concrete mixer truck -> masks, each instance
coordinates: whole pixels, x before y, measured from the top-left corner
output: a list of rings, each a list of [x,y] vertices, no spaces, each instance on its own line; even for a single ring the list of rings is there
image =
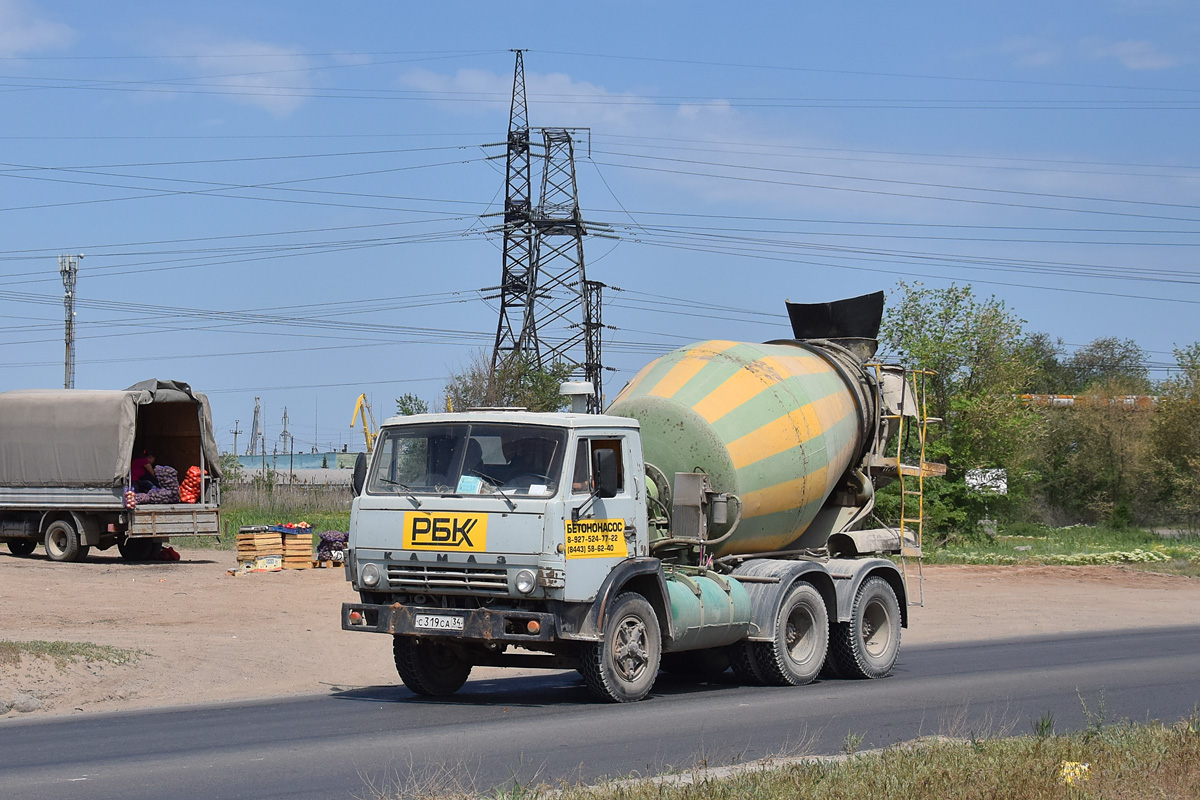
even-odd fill
[[[639,701],[651,691],[660,669],[696,676],[732,671],[742,681],[776,685],[805,685],[824,673],[877,679],[891,672],[908,619],[908,593],[902,571],[885,555],[918,545],[894,529],[868,526],[877,484],[897,477],[937,473],[933,464],[904,465],[888,444],[920,408],[905,369],[872,363],[884,299],[881,293],[827,304],[788,304],[794,338],[761,344],[707,340],[670,352],[641,369],[603,413],[534,413],[509,408],[390,418],[381,428],[374,453],[357,467],[345,572],[361,601],[342,604],[342,629],[391,635],[395,666],[404,685],[420,695],[448,695],[460,689],[475,666],[576,669],[599,698],[615,702]]]

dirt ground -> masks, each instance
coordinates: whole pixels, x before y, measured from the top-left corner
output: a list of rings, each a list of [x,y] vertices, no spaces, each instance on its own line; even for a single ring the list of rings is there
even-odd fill
[[[182,561],[130,565],[112,550],[77,564],[51,563],[40,554],[23,559],[0,553],[0,639],[78,641],[140,650],[145,654],[133,665],[77,663],[60,670],[49,660],[24,657],[18,666],[0,665],[0,721],[49,714],[70,714],[311,693],[397,682],[387,637],[340,630],[339,604],[356,599],[340,568],[229,576],[234,553],[204,550],[184,551]],[[911,625],[903,634],[905,645],[969,641],[1016,636],[1145,627],[1200,624],[1200,580],[1112,567],[1002,567],[928,566],[924,570],[924,606],[911,608]],[[472,679],[495,675],[495,670],[479,669]]]

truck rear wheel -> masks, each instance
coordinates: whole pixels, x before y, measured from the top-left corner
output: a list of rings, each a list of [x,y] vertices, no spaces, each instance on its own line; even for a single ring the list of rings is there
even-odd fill
[[[803,685],[812,682],[820,672],[828,649],[829,634],[828,613],[823,598],[817,589],[809,583],[802,582],[795,585],[783,600],[776,619],[774,640],[770,642],[757,642],[752,645],[763,681],[771,685]]]
[[[33,553],[37,544],[36,540],[32,539],[19,539],[17,540],[9,540],[7,543],[8,548],[13,555],[18,556],[27,556]]]
[[[658,620],[649,602],[639,594],[627,592],[617,596],[609,610],[600,642],[584,644],[581,654],[581,671],[589,689],[603,699],[612,702],[631,702],[643,699],[653,687],[661,662],[661,633]]]
[[[738,642],[727,647],[727,653],[733,673],[741,683],[751,685],[761,685],[767,682],[765,677],[762,673],[755,652],[754,643],[746,642]]]
[[[53,561],[66,562],[72,562],[85,559],[90,549],[89,547],[80,543],[79,537],[74,525],[70,520],[60,518],[52,521],[47,525],[44,536],[44,546],[48,557]]]
[[[445,645],[421,641],[409,637],[395,636],[393,644],[394,662],[399,676],[406,687],[418,694],[428,696],[445,696],[453,694],[465,684],[473,666],[452,649]]]
[[[835,658],[837,671],[844,677],[880,679],[891,673],[898,656],[901,633],[901,612],[895,592],[885,579],[874,575],[863,582],[855,598],[851,613],[851,621],[834,626],[832,652]]]
[[[156,540],[124,537],[118,544],[118,549],[123,559],[135,562],[148,560],[156,556],[162,548],[162,543]]]

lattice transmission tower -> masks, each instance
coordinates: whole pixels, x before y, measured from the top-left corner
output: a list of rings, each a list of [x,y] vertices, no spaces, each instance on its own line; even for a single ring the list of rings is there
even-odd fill
[[[532,219],[530,137],[525,90],[523,50],[514,50],[516,56],[506,156],[506,192],[504,210],[501,282],[499,288],[500,309],[492,361],[492,375],[512,358],[528,350],[530,320],[527,313],[530,302],[531,283],[534,275],[534,229]],[[537,359],[535,346],[532,352]]]
[[[493,373],[510,358],[524,357],[540,368],[557,363],[569,364],[572,376],[590,381],[594,387],[588,410],[597,414],[603,407],[600,306],[603,284],[586,279],[583,238],[590,231],[581,216],[575,166],[575,132],[587,129],[541,128],[544,150],[542,161],[540,200],[536,208],[531,205],[531,146],[524,78],[523,51],[517,50],[508,139],[503,257],[499,320],[492,362]]]
[[[571,366],[572,375],[592,382],[593,394],[589,401],[589,412],[598,413],[602,410],[602,368],[600,364],[600,291],[603,285],[586,279],[583,239],[588,233],[587,225],[581,216],[575,166],[575,145],[572,130],[563,128],[544,128],[542,132],[545,147],[542,174],[540,202],[534,213],[534,278],[529,315],[532,319],[531,331],[540,365],[564,362]]]

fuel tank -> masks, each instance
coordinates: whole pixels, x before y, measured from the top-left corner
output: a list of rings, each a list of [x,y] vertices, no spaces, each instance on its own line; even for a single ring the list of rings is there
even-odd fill
[[[640,421],[645,461],[659,468],[670,480],[676,472],[705,471],[715,491],[737,494],[742,504],[742,518],[733,536],[711,549],[715,555],[748,554],[824,546],[824,533],[805,538],[805,531],[845,473],[859,462],[876,426],[876,396],[871,375],[862,366],[862,359],[846,348],[827,342],[790,340],[761,344],[715,340],[696,343],[667,354],[644,367],[616,398],[606,413],[635,418]],[[728,531],[729,525],[715,526],[709,536],[714,539]]]
[[[752,615],[752,605],[748,591],[738,580],[712,572],[688,575],[671,571],[666,577],[672,619],[673,637],[666,650],[677,651],[714,648],[742,640],[748,631]]]

